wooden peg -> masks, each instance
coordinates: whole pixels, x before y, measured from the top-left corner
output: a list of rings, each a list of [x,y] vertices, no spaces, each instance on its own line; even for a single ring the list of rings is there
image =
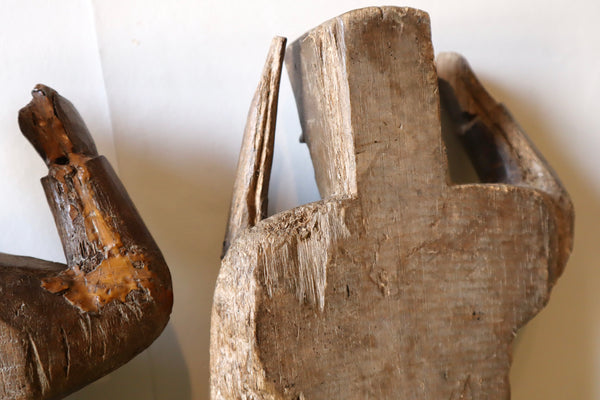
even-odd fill
[[[19,123],[22,131],[48,165],[49,173],[42,181],[59,233],[67,260],[67,265],[26,257],[0,254],[0,265],[0,400],[46,399],[59,399],[108,373],[125,363],[152,343],[167,324],[172,305],[172,295],[170,274],[161,253],[108,161],[97,153],[94,143],[81,117],[71,103],[49,87],[38,84],[32,92],[33,100],[19,112]]]
[[[286,62],[299,111],[304,139],[309,147],[322,200],[282,212],[238,231],[223,260],[214,296],[211,333],[211,393],[213,399],[509,399],[510,348],[516,331],[541,310],[571,251],[573,218],[571,202],[559,181],[503,107],[489,98],[461,57],[445,55],[438,60],[439,77],[434,62],[428,14],[409,8],[384,7],[355,10],[322,24],[288,46]],[[486,183],[456,184],[450,181],[440,122],[440,94],[481,178]]]

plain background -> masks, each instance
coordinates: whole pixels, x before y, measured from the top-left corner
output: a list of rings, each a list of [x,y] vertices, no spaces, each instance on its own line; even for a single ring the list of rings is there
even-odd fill
[[[271,37],[279,34],[291,40],[324,21],[355,8],[380,4],[363,1],[243,1],[76,0],[32,1],[0,0],[0,54],[2,58],[0,73],[0,175],[4,190],[0,211],[0,251],[63,261],[60,244],[38,180],[46,173],[42,162],[18,131],[16,111],[30,100],[29,91],[37,81],[53,86],[74,103],[88,123],[101,151],[113,162],[168,261],[174,279],[175,307],[169,326],[153,346],[124,367],[75,394],[68,400],[208,399],[208,357],[211,298],[219,266],[219,257],[243,125]],[[600,272],[598,262],[600,211],[600,124],[598,94],[600,90],[600,4],[596,1],[415,1],[391,4],[411,6],[430,12],[435,51],[456,51],[465,55],[480,78],[497,99],[505,103],[561,177],[577,208],[575,249],[565,273],[554,290],[548,307],[517,335],[511,379],[514,400],[600,399]],[[271,213],[318,199],[308,152],[298,141],[300,130],[287,75],[283,75],[271,196]]]

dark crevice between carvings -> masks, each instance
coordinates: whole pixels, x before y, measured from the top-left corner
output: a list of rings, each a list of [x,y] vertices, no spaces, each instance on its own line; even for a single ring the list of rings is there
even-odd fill
[[[452,184],[485,183],[506,183],[509,175],[500,150],[497,145],[493,130],[489,127],[475,114],[462,110],[451,85],[444,80],[438,79],[439,84],[442,130],[442,137],[446,145],[450,178]]]

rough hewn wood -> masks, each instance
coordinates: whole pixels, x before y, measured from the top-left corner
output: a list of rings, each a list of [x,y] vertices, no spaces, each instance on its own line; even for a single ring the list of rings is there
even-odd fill
[[[257,89],[250,108],[243,138],[236,175],[229,218],[223,248],[224,255],[230,244],[240,232],[253,226],[266,217],[268,202],[268,189],[272,162],[279,86],[284,55],[286,39],[279,37],[273,39],[268,54],[264,69],[262,78]]]
[[[172,295],[170,274],[162,256],[122,185],[106,159],[98,155],[92,139],[83,121],[72,104],[48,87],[39,84],[32,92],[33,100],[19,112],[20,128],[48,165],[49,173],[42,181],[63,244],[67,265],[18,256],[0,255],[0,264],[0,399],[59,399],[125,363],[153,342],[167,323],[172,305]]]
[[[561,275],[570,254],[573,244],[574,210],[569,196],[555,173],[524,132],[514,120],[504,105],[497,103],[486,91],[476,77],[463,57],[455,53],[442,53],[436,58],[440,95],[444,108],[450,117],[459,137],[467,150],[482,181],[504,183],[535,188],[551,198],[556,208],[554,216],[557,220],[555,231],[559,244],[557,248],[558,256],[555,267],[549,270],[552,284]]]
[[[434,63],[428,14],[414,9],[386,7],[353,11],[320,25],[290,45],[286,62],[296,98],[305,140],[309,147],[322,200],[274,215],[239,233],[224,257],[215,292],[211,336],[211,385],[212,399],[509,399],[510,347],[516,331],[546,304],[551,287],[561,272],[571,249],[573,212],[569,198],[552,172],[508,114],[488,96],[460,57],[446,56],[440,59],[440,86]],[[450,182],[440,123],[440,90],[451,119],[473,159],[474,168],[488,183],[456,184]]]

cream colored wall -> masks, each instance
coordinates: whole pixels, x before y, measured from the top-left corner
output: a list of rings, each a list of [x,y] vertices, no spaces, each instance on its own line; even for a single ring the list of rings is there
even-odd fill
[[[123,180],[169,262],[175,284],[175,307],[170,325],[153,346],[127,365],[68,399],[147,399],[208,400],[208,338],[212,289],[218,272],[220,249],[244,121],[271,37],[280,34],[292,40],[315,25],[351,9],[375,4],[364,1],[255,1],[251,2],[124,0],[3,1],[0,16],[1,85],[0,136],[0,167],[6,187],[14,191],[0,209],[0,251],[60,259],[60,247],[37,180],[45,173],[42,163],[17,132],[16,110],[28,100],[28,92],[38,80],[52,85],[78,106],[104,151],[117,163]],[[600,271],[597,260],[600,217],[600,127],[598,92],[600,88],[600,4],[595,1],[452,1],[416,0],[398,4],[422,8],[430,13],[435,51],[457,51],[465,55],[490,91],[509,108],[558,173],[573,198],[577,212],[575,252],[546,309],[519,334],[516,344],[511,379],[514,400],[600,399]],[[300,130],[287,77],[283,76],[271,196],[273,212],[318,198],[306,149],[298,141]]]

